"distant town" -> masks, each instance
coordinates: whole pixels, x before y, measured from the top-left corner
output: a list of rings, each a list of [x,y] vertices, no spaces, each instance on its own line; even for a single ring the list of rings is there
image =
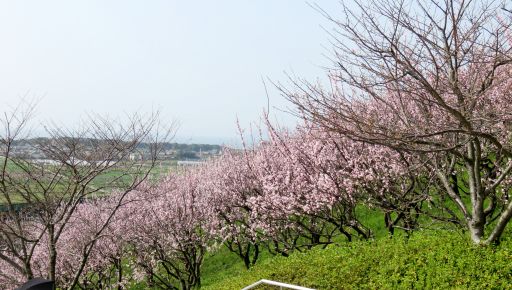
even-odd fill
[[[160,160],[173,160],[180,161],[180,163],[195,162],[205,160],[220,154],[222,146],[218,145],[204,144],[191,144],[169,143],[163,143],[158,156]],[[10,154],[13,156],[36,160],[47,160],[47,156],[40,150],[38,148],[37,144],[44,142],[50,142],[50,138],[35,138],[31,139],[18,140],[12,146]],[[133,161],[139,160],[143,160],[145,156],[149,154],[149,143],[141,143],[135,153],[130,154],[129,159]],[[91,144],[91,142],[99,142],[96,140],[84,139],[81,145],[87,147],[87,144]],[[3,151],[1,155],[5,155]]]

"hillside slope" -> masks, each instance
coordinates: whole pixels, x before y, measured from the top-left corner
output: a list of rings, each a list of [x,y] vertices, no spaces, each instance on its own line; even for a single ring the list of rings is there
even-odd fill
[[[289,258],[277,257],[267,259],[249,271],[238,273],[233,277],[227,277],[213,284],[207,285],[201,289],[240,289],[261,279],[269,279],[319,289],[429,289],[433,288],[444,289],[450,288],[463,289],[512,289],[512,241],[507,237],[499,247],[480,247],[468,243],[469,239],[452,232],[440,231],[436,232],[419,232],[409,238],[401,237],[391,239],[383,238],[368,242],[361,241],[330,247],[326,249],[314,249],[305,253],[294,253]]]

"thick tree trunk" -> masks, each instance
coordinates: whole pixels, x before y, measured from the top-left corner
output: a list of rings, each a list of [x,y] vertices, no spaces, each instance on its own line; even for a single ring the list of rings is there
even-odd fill
[[[481,154],[479,141],[477,139],[472,142],[468,143],[467,147],[468,149],[468,161],[465,162],[468,176],[471,202],[471,217],[467,224],[470,231],[472,241],[479,245],[484,235],[485,220],[484,207],[485,192],[482,186],[481,179]]]
[[[48,233],[49,237],[48,236],[49,242],[49,267],[48,271],[49,279],[53,281],[57,280],[56,279],[56,261],[57,257],[56,242],[54,238],[55,230],[55,226],[53,225],[49,225],[48,229]]]
[[[123,288],[122,284],[123,274],[122,263],[122,259],[116,259],[117,275],[118,273],[117,281],[118,279],[119,284],[117,288],[118,290],[122,290]]]
[[[471,236],[471,240],[476,244],[480,244],[484,234],[483,227],[480,226],[472,220],[468,222],[468,226]]]

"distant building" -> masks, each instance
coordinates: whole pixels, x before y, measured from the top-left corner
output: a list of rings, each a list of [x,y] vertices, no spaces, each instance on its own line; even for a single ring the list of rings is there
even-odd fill
[[[132,161],[138,161],[143,159],[142,154],[138,153],[133,153],[129,154],[129,160]]]

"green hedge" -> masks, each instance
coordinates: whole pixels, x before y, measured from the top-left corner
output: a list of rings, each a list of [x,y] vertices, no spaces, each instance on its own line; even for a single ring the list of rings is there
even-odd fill
[[[252,269],[209,285],[201,289],[240,289],[261,279],[269,279],[319,289],[427,289],[431,288],[442,289],[450,288],[465,289],[512,289],[512,241],[506,238],[499,247],[484,247],[471,245],[468,238],[452,232],[441,231],[439,232],[418,232],[408,239],[404,237],[384,238],[369,242],[361,241],[330,247],[326,249],[314,249],[305,253],[295,253],[288,258],[277,257],[266,260]]]

